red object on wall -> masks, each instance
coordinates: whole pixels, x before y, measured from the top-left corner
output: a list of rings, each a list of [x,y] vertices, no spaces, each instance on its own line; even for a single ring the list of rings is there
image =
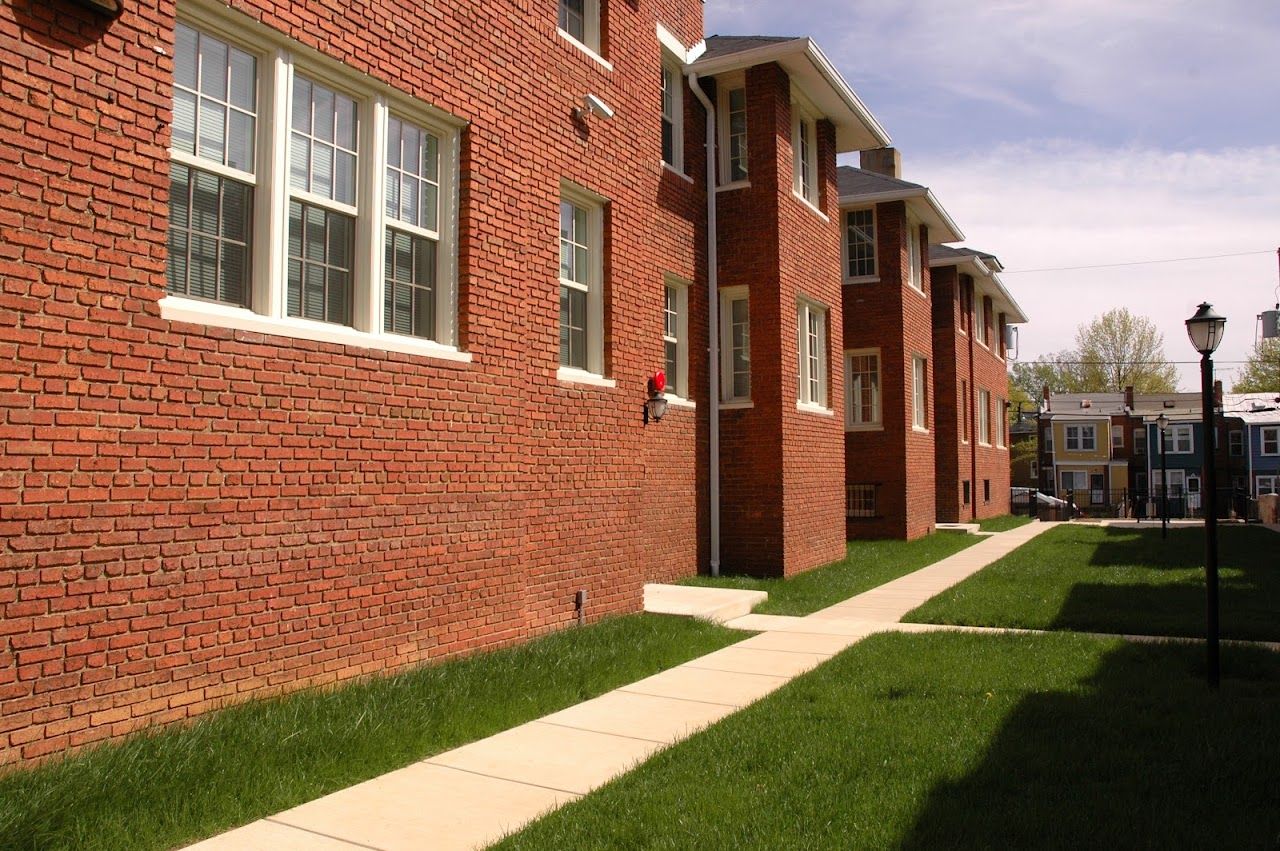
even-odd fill
[[[666,384],[666,377],[664,371],[660,370],[653,374],[650,380],[650,384],[652,392],[657,393],[661,393],[665,390]]]

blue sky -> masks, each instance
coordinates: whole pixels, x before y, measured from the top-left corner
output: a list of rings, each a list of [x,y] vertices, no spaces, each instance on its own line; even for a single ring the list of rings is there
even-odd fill
[[[1207,299],[1230,320],[1218,360],[1229,387],[1233,361],[1242,360],[1254,341],[1255,315],[1275,304],[1280,223],[1280,4],[1271,0],[1018,0],[960,3],[953,0],[909,0],[891,3],[757,0],[707,0],[706,33],[812,35],[887,129],[903,155],[904,178],[929,185],[968,236],[966,244],[999,254],[1009,272],[1003,279],[1033,321],[1022,332],[1023,359],[1070,346],[1077,326],[1109,308],[1122,305],[1151,318],[1165,334],[1166,354],[1174,361],[1195,360],[1181,322]],[[1022,271],[1245,252],[1262,252],[1243,257],[1062,272]],[[1198,386],[1198,370],[1181,367],[1183,387]]]

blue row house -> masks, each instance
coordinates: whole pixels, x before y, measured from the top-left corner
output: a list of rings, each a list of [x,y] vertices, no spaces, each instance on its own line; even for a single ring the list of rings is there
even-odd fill
[[[1236,487],[1247,491],[1253,497],[1280,493],[1280,393],[1261,394],[1231,394],[1224,399],[1224,418],[1228,426],[1228,451],[1233,461],[1239,459],[1244,463],[1232,465],[1242,468],[1234,472],[1233,481]],[[1234,423],[1239,424],[1234,429],[1229,426]]]

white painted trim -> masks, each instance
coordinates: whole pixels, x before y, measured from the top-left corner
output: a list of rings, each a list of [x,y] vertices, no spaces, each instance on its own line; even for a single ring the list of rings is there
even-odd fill
[[[721,404],[745,401],[750,403],[750,397],[737,397],[729,395],[732,391],[733,383],[732,359],[733,355],[732,336],[732,312],[729,308],[732,302],[743,300],[747,301],[748,321],[748,353],[750,345],[751,312],[749,288],[745,286],[723,287],[719,291],[720,336],[721,369]]]
[[[791,194],[803,205],[825,222],[830,222],[829,217],[824,213],[814,204],[793,189]]]
[[[692,177],[682,171],[677,169],[664,161],[660,161],[660,165],[665,171],[669,172],[678,178],[692,185],[693,185],[694,181]]]
[[[718,193],[733,191],[741,189],[749,189],[751,185],[750,181],[737,181],[732,183],[717,186],[716,191]]]
[[[695,401],[667,393],[669,394],[664,394],[669,406],[688,409],[696,409],[697,405]]]
[[[835,411],[822,405],[797,401],[796,405],[796,409],[801,412],[828,417],[835,417]]]
[[[589,46],[583,43],[566,31],[557,27],[557,33],[566,41],[599,65],[605,70],[611,72],[614,70],[613,65],[601,55]]]
[[[656,36],[660,45],[678,59],[682,65],[689,62],[689,51],[672,32],[659,21],[656,25]]]
[[[844,285],[851,285],[872,284],[879,283],[881,279],[879,275],[872,275],[868,276],[861,276],[845,278],[843,282]]]
[[[578,384],[606,388],[614,388],[618,385],[614,379],[605,378],[601,375],[570,367],[560,366],[557,372],[557,379],[563,383]]]
[[[741,400],[721,401],[717,407],[721,410],[730,410],[754,408],[754,402],[749,399],[739,399]]]

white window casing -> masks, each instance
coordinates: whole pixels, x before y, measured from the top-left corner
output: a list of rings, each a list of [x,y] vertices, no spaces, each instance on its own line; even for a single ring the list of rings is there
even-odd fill
[[[1097,450],[1096,425],[1065,425],[1065,450],[1070,451],[1093,451]]]
[[[990,392],[981,388],[978,392],[978,436],[979,444],[989,446],[991,442],[991,415]]]
[[[749,186],[749,152],[747,122],[747,95],[744,78],[740,75],[728,75],[718,87],[717,101],[718,165],[720,190]]]
[[[689,374],[688,305],[689,283],[669,275],[664,280],[663,328],[664,366],[667,378],[667,395],[682,400],[688,400],[690,396]]]
[[[878,275],[876,251],[876,216],[874,207],[860,210],[850,210],[845,213],[845,227],[843,237],[843,247],[846,282],[853,283],[874,281]]]
[[[927,396],[927,380],[928,374],[927,359],[922,356],[917,355],[912,357],[913,427],[917,431],[926,431],[928,427]]]
[[[1280,427],[1265,427],[1260,429],[1261,454],[1267,456],[1280,455]]]
[[[793,189],[794,194],[809,204],[815,211],[819,211],[819,183],[816,126],[813,110],[793,97],[792,105]]]
[[[847,431],[881,429],[882,423],[880,349],[859,349],[845,351],[845,414]]]
[[[561,322],[560,349],[560,377],[569,380],[585,376],[600,378],[604,377],[603,261],[604,198],[574,184],[561,182],[560,222],[561,265],[560,272]]]
[[[1166,454],[1191,454],[1194,450],[1193,428],[1191,424],[1170,425],[1167,430],[1167,442],[1164,434],[1156,429],[1158,439],[1157,446],[1157,451],[1163,450]]]
[[[996,446],[999,448],[1007,448],[1006,431],[1008,423],[1008,402],[1002,398],[997,398],[996,402],[995,415]]]
[[[560,35],[609,70],[613,69],[603,55],[601,16],[600,0],[558,0],[558,15],[557,28]]]
[[[922,294],[924,293],[923,274],[923,257],[920,236],[920,224],[908,217],[907,222],[908,268],[908,281],[911,288]]]
[[[684,175],[683,74],[680,59],[670,55],[665,49],[662,51],[661,84],[662,163],[679,174]]]
[[[821,409],[824,413],[828,411],[827,374],[828,369],[827,328],[828,311],[825,306],[802,297],[797,303],[798,379],[797,404],[802,409]]]
[[[1274,475],[1258,475],[1256,478],[1256,496],[1280,493],[1280,476]]]
[[[747,286],[721,288],[720,292],[721,374],[721,402],[743,404],[751,402],[750,308]]]

